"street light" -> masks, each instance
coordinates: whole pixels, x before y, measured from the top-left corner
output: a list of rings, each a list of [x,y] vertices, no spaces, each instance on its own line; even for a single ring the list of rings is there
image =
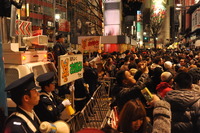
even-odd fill
[[[61,16],[61,14],[55,14],[55,21],[58,22],[60,20]]]

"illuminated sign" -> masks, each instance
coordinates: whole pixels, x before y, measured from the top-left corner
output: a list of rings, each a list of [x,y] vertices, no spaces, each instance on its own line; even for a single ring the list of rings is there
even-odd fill
[[[58,77],[58,82],[60,86],[76,80],[83,77],[83,55],[81,54],[77,54],[79,55],[63,55],[59,56],[58,69],[59,67],[58,71],[59,69],[58,75],[59,79]]]
[[[195,31],[195,30],[200,28],[200,8],[197,8],[192,14],[192,31],[191,29],[192,32]]]
[[[153,9],[155,14],[158,14],[164,10],[166,10],[165,4],[166,6],[166,0],[154,0],[152,1],[153,3]]]
[[[105,36],[109,36],[120,35],[121,33],[121,9],[122,11],[121,6],[121,1],[119,0],[108,0],[104,1],[104,34]]]

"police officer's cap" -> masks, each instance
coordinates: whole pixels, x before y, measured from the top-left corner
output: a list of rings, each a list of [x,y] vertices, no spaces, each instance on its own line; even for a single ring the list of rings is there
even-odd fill
[[[56,36],[56,40],[59,40],[59,38],[63,38],[64,37],[63,34],[59,34]]]
[[[38,76],[36,80],[38,81],[40,86],[45,86],[50,84],[51,83],[55,83],[54,80],[54,75],[55,77],[54,72],[47,72],[49,73],[45,73]]]
[[[10,91],[8,92],[15,93],[16,91],[16,94],[22,92],[34,89],[35,88],[36,88],[35,82],[34,79],[34,74],[32,73],[29,74],[13,82],[5,88],[5,91]]]

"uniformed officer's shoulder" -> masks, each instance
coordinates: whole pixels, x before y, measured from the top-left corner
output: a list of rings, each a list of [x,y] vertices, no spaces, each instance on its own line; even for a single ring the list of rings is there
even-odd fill
[[[20,117],[16,115],[12,115],[8,117],[5,123],[6,123],[7,126],[8,124],[11,125],[22,125],[22,123],[26,122]]]
[[[27,127],[27,123],[21,118],[15,115],[10,116],[7,120],[6,120],[4,132],[14,133],[15,132],[22,132],[25,130],[21,128],[23,127]]]
[[[44,103],[50,104],[51,102],[50,98],[48,96],[44,95],[40,95],[40,101]]]

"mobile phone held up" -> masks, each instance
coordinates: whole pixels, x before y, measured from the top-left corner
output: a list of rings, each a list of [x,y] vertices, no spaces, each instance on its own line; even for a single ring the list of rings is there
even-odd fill
[[[153,100],[153,97],[151,93],[146,86],[145,88],[141,90],[141,92],[148,103],[149,102]]]

